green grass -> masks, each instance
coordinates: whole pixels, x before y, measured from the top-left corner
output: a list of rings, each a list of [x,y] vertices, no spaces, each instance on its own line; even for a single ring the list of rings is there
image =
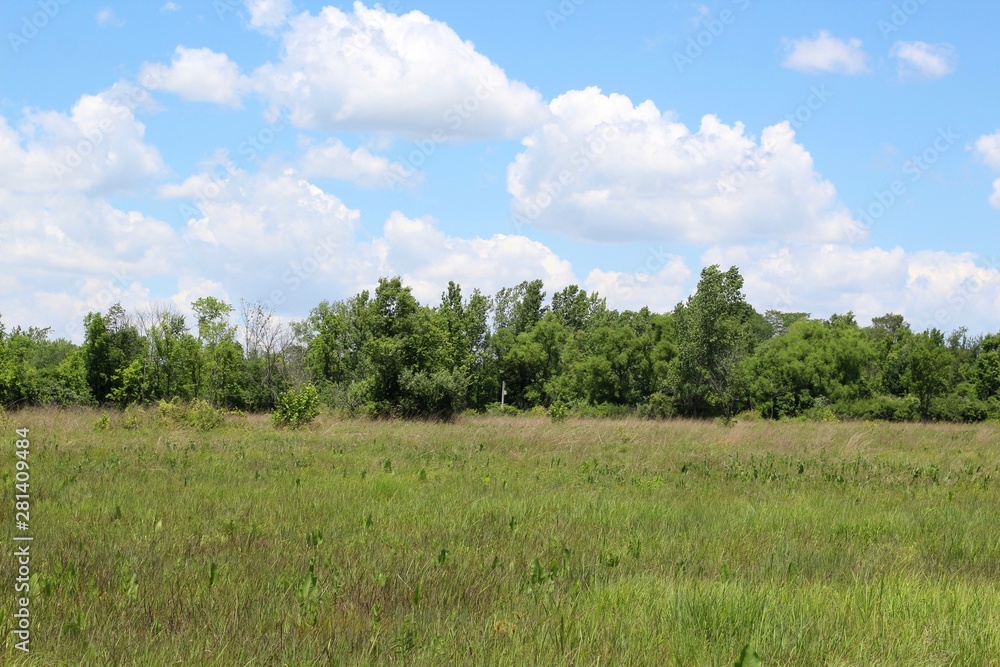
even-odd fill
[[[335,664],[604,665],[732,665],[749,642],[768,665],[990,665],[1000,661],[1000,449],[1000,433],[994,427],[743,422],[729,427],[709,423],[468,418],[455,424],[343,421],[324,416],[311,430],[276,431],[261,417],[206,432],[151,424],[127,431],[113,414],[109,431],[93,430],[100,413],[33,410],[12,414],[3,431],[3,540],[12,545],[14,426],[28,426],[32,435],[33,651],[27,657],[12,648],[13,583],[0,594],[1,663],[12,665],[313,665]],[[15,561],[2,556],[0,581],[14,582]]]

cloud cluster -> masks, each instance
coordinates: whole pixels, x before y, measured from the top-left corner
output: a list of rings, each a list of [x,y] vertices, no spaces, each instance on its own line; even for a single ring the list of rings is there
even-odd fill
[[[5,189],[38,193],[71,191],[110,192],[139,187],[165,172],[165,166],[158,150],[145,142],[145,126],[135,118],[135,109],[148,102],[148,94],[132,86],[121,84],[96,95],[83,95],[68,113],[28,109],[17,130],[11,128],[7,120],[0,115],[0,182]]]
[[[303,174],[308,177],[325,177],[352,182],[362,187],[388,187],[394,175],[406,172],[406,167],[397,162],[391,162],[385,157],[373,154],[365,146],[352,150],[337,138],[331,138],[318,145],[304,143],[302,156],[299,161]],[[415,173],[407,182],[414,182],[418,180]]]
[[[515,220],[579,238],[601,241],[657,240],[703,243],[782,237],[827,241],[864,237],[864,233],[837,199],[834,186],[816,172],[811,155],[795,140],[795,133],[786,121],[764,129],[759,140],[747,134],[742,123],[727,125],[713,115],[704,116],[698,129],[691,130],[668,112],[661,113],[651,100],[635,106],[625,95],[604,95],[597,87],[563,94],[550,103],[552,119],[522,140],[525,147],[508,169],[508,189],[512,196]]]

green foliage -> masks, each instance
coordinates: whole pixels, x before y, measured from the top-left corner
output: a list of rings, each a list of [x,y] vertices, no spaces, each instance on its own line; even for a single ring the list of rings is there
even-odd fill
[[[739,660],[734,665],[734,667],[761,667],[762,662],[760,657],[750,644],[747,644],[743,649]]]
[[[118,425],[127,430],[136,430],[143,427],[146,421],[146,414],[143,408],[138,406],[129,406],[123,413]]]
[[[284,427],[296,429],[311,423],[319,413],[319,395],[317,389],[311,384],[306,384],[297,390],[289,390],[280,394],[277,406],[271,416],[272,422],[275,427]]]
[[[559,423],[565,421],[569,416],[569,410],[566,405],[561,402],[554,402],[549,409],[549,414],[550,418],[553,423]]]
[[[682,417],[731,419],[732,415],[753,412],[765,418],[833,421],[840,418],[974,422],[1000,415],[1000,334],[972,337],[963,327],[947,335],[935,329],[914,333],[901,315],[889,313],[861,328],[851,312],[816,321],[803,312],[756,311],[746,302],[738,269],[704,268],[694,294],[667,313],[609,309],[604,299],[573,284],[553,294],[550,304],[539,279],[499,290],[492,298],[450,282],[436,306],[421,305],[399,277],[380,279],[377,288],[341,301],[319,303],[301,323],[281,324],[268,305],[241,302],[239,328],[230,321],[236,309],[218,298],[205,297],[192,302],[197,324],[190,331],[182,315],[166,306],[129,314],[119,305],[84,318],[84,345],[48,339],[49,329],[7,330],[0,322],[0,406],[115,404],[121,408],[170,402],[184,417],[159,417],[185,427],[193,404],[216,422],[199,400],[213,409],[278,412],[280,397],[292,387],[313,384],[323,404],[338,416],[447,420],[465,412],[497,414],[501,387],[506,387],[504,414],[550,415],[550,407],[563,404],[574,416],[665,418]]]
[[[676,380],[675,388],[679,403],[687,413],[694,416],[729,415],[741,404],[748,380],[741,364],[744,358],[752,352],[756,342],[755,319],[761,319],[746,302],[742,292],[743,280],[735,266],[723,273],[716,264],[703,269],[696,291],[684,304],[679,304],[675,311],[679,341],[677,361],[674,368]]]
[[[508,403],[502,405],[498,402],[488,405],[485,411],[487,415],[494,416],[515,416],[520,415],[522,411],[515,406]]]
[[[203,399],[197,399],[191,403],[184,420],[194,428],[203,431],[210,431],[216,429],[224,423],[225,419],[223,411],[215,408],[207,401]]]
[[[661,392],[654,392],[645,403],[639,406],[637,412],[638,416],[649,419],[667,419],[675,416],[676,412],[673,400],[668,396]]]
[[[94,422],[93,426],[94,430],[99,432],[109,430],[111,422],[109,417],[106,412],[102,412],[100,418]]]
[[[920,415],[920,399],[911,395],[900,397],[885,395],[877,395],[870,398],[837,403],[835,407],[835,413],[849,418],[869,420],[906,421],[917,419]]]

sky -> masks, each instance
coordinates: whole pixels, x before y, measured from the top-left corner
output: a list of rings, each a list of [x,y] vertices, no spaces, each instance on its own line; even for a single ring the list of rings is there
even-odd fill
[[[759,310],[803,311],[817,318],[852,311],[861,324],[888,312],[902,313],[916,330],[967,327],[973,334],[1000,330],[1000,109],[993,103],[1000,53],[1000,3],[932,0],[705,1],[509,0],[505,3],[393,0],[380,4],[298,0],[173,0],[169,1],[7,0],[0,5],[0,312],[5,326],[50,326],[52,336],[81,341],[83,316],[118,303],[133,311],[169,304],[184,313],[202,296],[263,302],[285,320],[302,319],[321,301],[342,299],[375,286],[380,276],[401,276],[423,303],[436,305],[449,280],[486,293],[541,277],[549,295],[571,283],[601,294],[612,308],[668,311],[690,294],[706,265],[739,266],[748,300]]]

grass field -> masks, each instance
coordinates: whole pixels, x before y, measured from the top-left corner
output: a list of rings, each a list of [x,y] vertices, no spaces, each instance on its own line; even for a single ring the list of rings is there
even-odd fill
[[[322,665],[326,664],[511,665],[732,665],[750,642],[768,665],[1000,665],[1000,431],[991,426],[853,424],[566,421],[523,418],[468,418],[452,424],[320,420],[309,430],[282,433],[256,417],[208,432],[158,425],[94,431],[98,413],[31,410],[11,414],[3,430],[3,553],[13,552],[15,427],[29,427],[31,436],[32,652],[27,656],[12,647],[15,559],[0,556],[0,622],[6,639],[0,658],[4,665]]]

